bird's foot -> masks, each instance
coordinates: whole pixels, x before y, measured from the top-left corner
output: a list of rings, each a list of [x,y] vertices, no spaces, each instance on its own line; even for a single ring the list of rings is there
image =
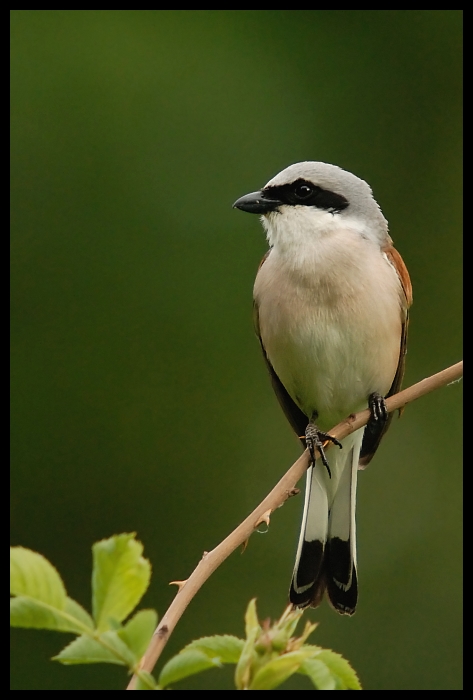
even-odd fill
[[[368,401],[368,406],[371,414],[367,424],[367,428],[370,432],[375,433],[379,431],[381,426],[388,421],[389,415],[384,397],[375,391],[374,393],[370,394]]]
[[[326,457],[324,448],[330,441],[342,449],[342,444],[335,438],[327,433],[319,430],[313,423],[309,423],[305,431],[305,437],[306,445],[310,455],[312,465],[315,465],[316,458],[315,451],[318,450],[320,454],[322,462],[327,470],[329,476],[331,479],[331,473],[328,461]]]

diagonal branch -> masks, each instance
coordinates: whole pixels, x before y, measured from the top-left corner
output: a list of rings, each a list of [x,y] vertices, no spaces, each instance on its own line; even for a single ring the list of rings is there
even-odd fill
[[[272,490],[250,515],[213,550],[205,553],[197,566],[186,581],[179,583],[179,590],[158,626],[140,663],[140,669],[151,672],[171,634],[187,606],[203,584],[225,559],[236,549],[247,541],[250,536],[260,523],[269,519],[269,514],[284,503],[293,491],[295,485],[305,472],[309,463],[308,451],[306,450],[288,470]],[[389,412],[402,408],[409,403],[439,388],[459,380],[463,374],[463,361],[421,381],[387,399],[386,404]],[[333,429],[330,434],[340,440],[366,424],[371,413],[366,409],[347,418]],[[132,677],[127,690],[135,690],[136,676]]]

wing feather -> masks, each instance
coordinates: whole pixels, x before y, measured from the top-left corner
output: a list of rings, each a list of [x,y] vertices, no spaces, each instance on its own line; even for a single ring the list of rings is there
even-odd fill
[[[255,328],[261,347],[264,359],[270,376],[273,389],[287,419],[293,429],[296,433],[305,448],[305,439],[303,438],[307,426],[309,422],[308,418],[292,399],[280,380],[267,356],[260,332],[259,325],[259,317],[257,304],[254,301],[254,318]]]
[[[398,275],[403,296],[402,311],[403,315],[398,366],[391,386],[385,398],[389,397],[396,393],[400,390],[404,374],[405,366],[405,358],[407,351],[408,324],[409,318],[409,308],[413,302],[412,286],[409,274],[404,262],[399,252],[392,245],[383,251],[391,265],[394,267]],[[381,425],[379,432],[371,432],[365,431],[360,456],[359,467],[362,468],[366,467],[373,457],[379,445],[382,438],[388,429],[392,421],[393,413],[391,413],[387,421]]]

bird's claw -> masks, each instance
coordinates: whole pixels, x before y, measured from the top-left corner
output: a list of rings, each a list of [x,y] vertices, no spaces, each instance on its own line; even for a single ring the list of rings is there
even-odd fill
[[[319,451],[322,462],[327,470],[330,479],[331,477],[331,472],[328,461],[326,457],[324,448],[331,442],[341,448],[343,447],[339,440],[325,432],[321,431],[313,424],[309,423],[306,429],[305,434],[306,445],[310,455],[312,465],[315,465],[316,458],[315,451]]]
[[[384,397],[376,392],[370,395],[368,401],[369,410],[371,414],[367,424],[367,427],[371,432],[379,430],[380,423],[385,423],[389,417]]]

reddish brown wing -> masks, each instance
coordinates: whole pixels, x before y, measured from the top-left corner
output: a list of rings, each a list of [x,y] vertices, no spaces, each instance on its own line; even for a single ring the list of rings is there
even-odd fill
[[[260,333],[258,308],[256,302],[254,302],[254,320],[255,330],[259,340],[267,368],[269,372],[273,389],[287,419],[299,438],[305,435],[306,428],[309,422],[308,418],[294,402],[286,390],[268,359]],[[267,251],[260,264],[258,270],[263,265],[270,251]],[[305,439],[300,439],[304,447],[305,447]]]
[[[405,367],[405,357],[407,350],[408,320],[408,310],[413,301],[412,286],[409,274],[402,258],[398,251],[391,246],[383,251],[397,272],[401,285],[404,296],[404,302],[403,306],[404,316],[401,335],[399,360],[398,365],[394,379],[386,398],[398,392],[401,386]],[[378,433],[371,433],[365,432],[360,454],[359,467],[364,468],[370,462],[376,451],[384,434],[388,429],[394,413],[391,413],[387,422],[384,423]]]

